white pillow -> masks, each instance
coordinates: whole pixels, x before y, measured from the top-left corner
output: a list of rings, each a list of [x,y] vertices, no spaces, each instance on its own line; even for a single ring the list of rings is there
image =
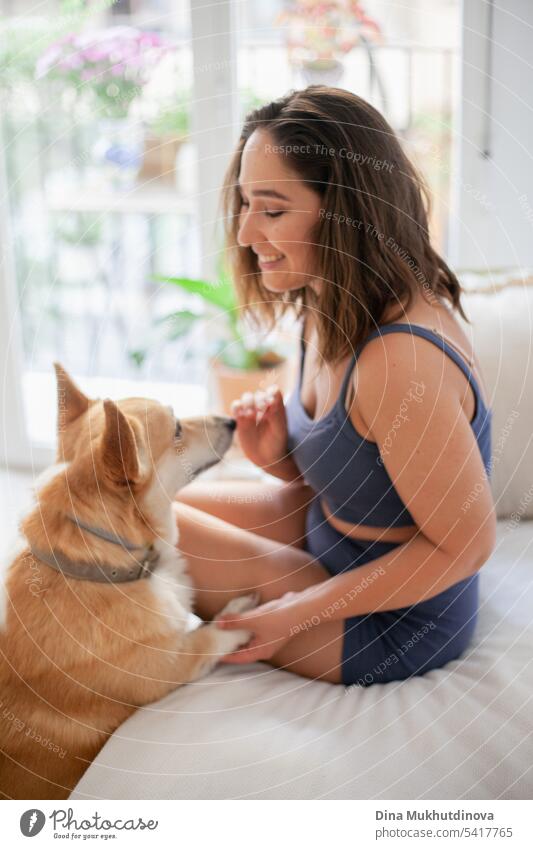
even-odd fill
[[[462,299],[464,310],[473,325],[462,323],[469,338],[473,339],[493,413],[491,472],[492,489],[499,518],[510,518],[513,523],[533,516],[533,278],[518,279],[477,288],[469,278]]]

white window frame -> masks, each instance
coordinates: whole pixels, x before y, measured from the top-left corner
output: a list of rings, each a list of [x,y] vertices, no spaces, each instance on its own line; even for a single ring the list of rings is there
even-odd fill
[[[529,0],[509,0],[504,4],[491,0],[463,0],[462,19],[461,72],[458,122],[455,131],[451,216],[450,261],[458,269],[471,268],[491,273],[506,268],[516,275],[533,267],[533,172],[531,150],[533,123],[530,94],[533,78],[530,60],[530,33],[533,22],[533,7]]]
[[[14,268],[5,165],[3,155],[4,145],[0,127],[0,316],[0,370],[2,377],[2,384],[0,408],[1,417],[0,432],[2,439],[0,464],[8,466],[26,467],[32,454],[30,442],[27,433],[22,388],[22,378],[24,365],[19,301],[17,297]],[[40,460],[47,460],[46,456]]]

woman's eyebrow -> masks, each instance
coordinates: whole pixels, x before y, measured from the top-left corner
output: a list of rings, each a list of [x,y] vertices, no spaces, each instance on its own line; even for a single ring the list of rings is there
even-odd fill
[[[258,190],[252,191],[251,195],[258,196],[262,196],[276,198],[284,200],[290,200],[290,198],[275,190],[260,189]]]
[[[251,192],[252,195],[258,197],[260,196],[274,198],[289,201],[290,199],[289,197],[275,190],[265,189],[258,189]],[[242,186],[239,184],[237,188],[242,193]]]

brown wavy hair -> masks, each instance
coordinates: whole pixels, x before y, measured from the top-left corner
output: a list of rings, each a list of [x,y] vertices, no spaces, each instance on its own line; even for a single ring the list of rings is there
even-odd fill
[[[381,322],[386,308],[393,302],[399,305],[398,319],[410,305],[416,293],[448,299],[467,322],[460,300],[462,289],[457,277],[431,245],[428,229],[429,193],[424,181],[403,150],[398,138],[384,117],[365,100],[346,90],[313,84],[251,111],[247,116],[224,181],[222,202],[226,239],[226,256],[236,289],[240,311],[257,326],[271,329],[286,309],[294,309],[298,318],[309,308],[316,310],[319,351],[326,362],[335,362],[347,356]],[[265,130],[285,154],[288,166],[320,195],[322,210],[308,240],[315,246],[312,274],[326,283],[317,294],[309,285],[283,293],[272,293],[263,286],[257,258],[251,248],[237,245],[241,197],[238,182],[243,148],[253,131]],[[345,223],[348,217],[360,225]]]

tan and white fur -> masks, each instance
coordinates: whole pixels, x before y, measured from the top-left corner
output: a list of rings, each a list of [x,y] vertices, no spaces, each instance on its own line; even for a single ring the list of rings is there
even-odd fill
[[[20,538],[0,574],[0,798],[43,799],[67,798],[108,737],[140,706],[156,701],[182,684],[195,681],[212,669],[219,658],[249,641],[250,633],[241,630],[223,631],[210,622],[191,630],[194,591],[178,543],[178,530],[171,504],[177,491],[224,455],[232,440],[232,420],[219,416],[176,420],[171,408],[144,398],[129,398],[117,402],[88,399],[59,364],[55,364],[58,386],[58,462],[35,483],[35,503],[19,524]],[[67,518],[68,513],[141,546],[153,543],[161,557],[150,578],[111,584],[68,577],[32,555],[29,546],[48,552],[60,551],[73,561],[107,563],[122,569],[132,564],[126,549],[83,530]],[[224,611],[237,612],[253,607],[257,599],[249,596],[233,600]]]

